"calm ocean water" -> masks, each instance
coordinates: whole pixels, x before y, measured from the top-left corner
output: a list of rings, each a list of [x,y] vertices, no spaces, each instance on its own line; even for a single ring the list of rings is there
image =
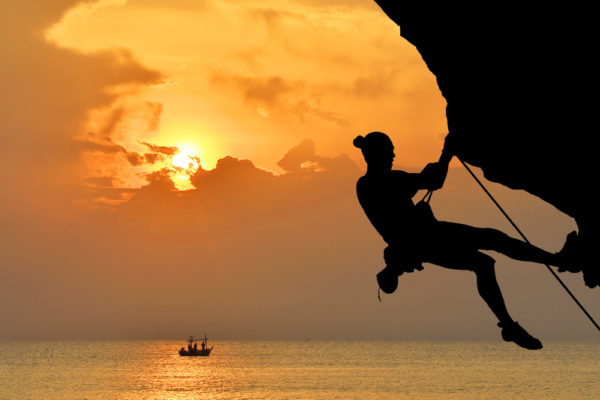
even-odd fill
[[[210,357],[191,358],[178,356],[177,351],[185,341],[69,341],[61,342],[12,341],[0,343],[0,399],[317,399],[451,399],[455,400],[508,399],[600,399],[600,342],[546,342],[543,351],[531,352],[500,342],[403,342],[327,341],[217,341]]]

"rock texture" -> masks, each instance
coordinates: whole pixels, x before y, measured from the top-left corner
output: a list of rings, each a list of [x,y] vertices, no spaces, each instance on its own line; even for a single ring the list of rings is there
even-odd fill
[[[575,256],[583,271],[586,284],[592,288],[600,284],[600,269],[594,263],[594,226],[592,190],[595,174],[592,164],[595,151],[593,140],[592,111],[594,90],[593,83],[593,61],[592,14],[590,10],[566,9],[496,9],[410,8],[398,6],[401,2],[390,0],[375,0],[385,13],[400,26],[401,35],[416,47],[435,76],[442,93],[446,99],[449,130],[457,134],[458,144],[457,154],[463,161],[481,168],[486,178],[514,189],[523,189],[545,200],[576,220],[579,232],[573,245]]]

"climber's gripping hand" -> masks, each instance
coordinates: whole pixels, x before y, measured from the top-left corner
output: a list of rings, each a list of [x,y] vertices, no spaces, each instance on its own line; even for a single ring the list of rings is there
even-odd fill
[[[449,161],[452,157],[452,156],[456,155],[457,150],[457,141],[456,134],[454,133],[448,133],[445,138],[445,141],[444,146],[442,152],[442,156],[440,160],[442,162],[443,159],[447,159],[449,163]]]
[[[448,165],[441,162],[436,162],[427,164],[420,174],[422,182],[421,188],[429,190],[436,190],[441,189],[443,185],[447,174],[448,169]]]

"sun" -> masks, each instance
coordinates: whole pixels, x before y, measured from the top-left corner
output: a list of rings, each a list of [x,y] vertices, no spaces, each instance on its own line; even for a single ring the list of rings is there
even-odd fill
[[[192,169],[196,170],[199,167],[198,156],[192,153],[188,152],[181,151],[181,152],[174,156],[173,155],[172,162],[173,166],[180,168],[186,169]]]
[[[189,144],[180,144],[176,145],[179,151],[171,158],[172,168],[171,178],[178,190],[186,190],[194,188],[190,181],[190,178],[201,166],[199,155],[200,152],[195,145]]]
[[[175,147],[177,147],[178,151],[172,158],[172,163],[175,168],[179,170],[180,169],[188,170],[191,169],[195,171],[200,167],[200,153],[201,153],[196,145],[188,143],[183,144],[176,144]]]

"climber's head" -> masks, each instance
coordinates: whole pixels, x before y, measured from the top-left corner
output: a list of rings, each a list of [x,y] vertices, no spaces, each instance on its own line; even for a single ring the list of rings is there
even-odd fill
[[[364,158],[368,165],[369,169],[383,170],[391,170],[393,162],[395,156],[394,151],[394,147],[389,137],[384,133],[375,131],[368,134],[365,137],[361,136],[356,137],[353,142],[354,146],[361,149]]]

